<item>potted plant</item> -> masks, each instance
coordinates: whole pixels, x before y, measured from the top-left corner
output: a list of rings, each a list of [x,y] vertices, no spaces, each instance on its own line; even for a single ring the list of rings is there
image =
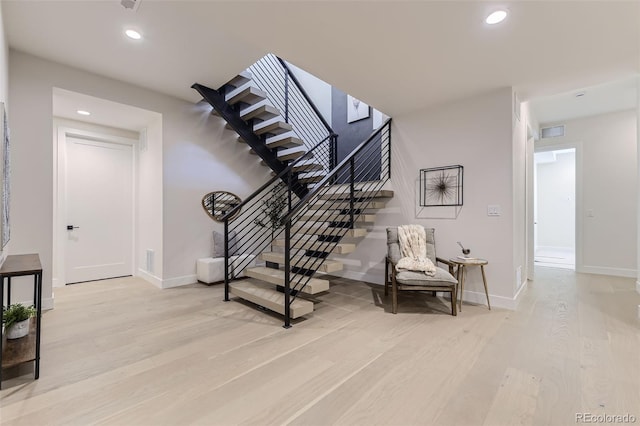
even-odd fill
[[[3,310],[3,316],[2,316],[5,327],[6,335],[7,339],[16,339],[28,335],[29,329],[30,318],[36,316],[36,311],[34,306],[30,306],[28,307],[21,304],[13,304]]]
[[[271,232],[271,240],[273,240],[275,232],[285,224],[283,220],[287,212],[288,200],[286,186],[281,182],[271,189],[271,196],[266,198],[262,202],[262,214],[260,218],[254,220],[254,223],[259,226],[265,228],[269,228]]]

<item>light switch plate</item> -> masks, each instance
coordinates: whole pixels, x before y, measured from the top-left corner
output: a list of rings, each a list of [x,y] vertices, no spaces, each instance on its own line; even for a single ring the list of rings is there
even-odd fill
[[[487,215],[490,216],[500,216],[501,214],[501,207],[498,205],[488,205],[487,211]]]

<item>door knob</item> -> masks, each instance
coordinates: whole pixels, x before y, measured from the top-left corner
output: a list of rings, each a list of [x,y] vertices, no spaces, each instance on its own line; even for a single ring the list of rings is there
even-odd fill
[[[69,230],[78,229],[79,227],[71,225],[67,225],[67,228],[65,229]]]

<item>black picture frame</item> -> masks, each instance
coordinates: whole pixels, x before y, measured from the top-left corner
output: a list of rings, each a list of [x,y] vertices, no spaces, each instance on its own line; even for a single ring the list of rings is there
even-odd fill
[[[420,169],[420,176],[419,181],[420,185],[419,204],[423,207],[463,206],[463,186],[464,168],[460,165],[449,166]]]

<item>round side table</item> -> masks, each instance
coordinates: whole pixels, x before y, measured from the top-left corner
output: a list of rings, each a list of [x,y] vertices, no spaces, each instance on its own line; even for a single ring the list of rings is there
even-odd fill
[[[463,259],[458,257],[448,259],[450,262],[457,266],[456,277],[458,281],[460,289],[459,294],[460,294],[459,309],[461,313],[462,307],[462,302],[464,287],[464,283],[466,276],[468,266],[480,266],[487,301],[488,309],[491,310],[488,292],[488,289],[484,266],[488,264],[488,261],[484,259],[473,258]]]

